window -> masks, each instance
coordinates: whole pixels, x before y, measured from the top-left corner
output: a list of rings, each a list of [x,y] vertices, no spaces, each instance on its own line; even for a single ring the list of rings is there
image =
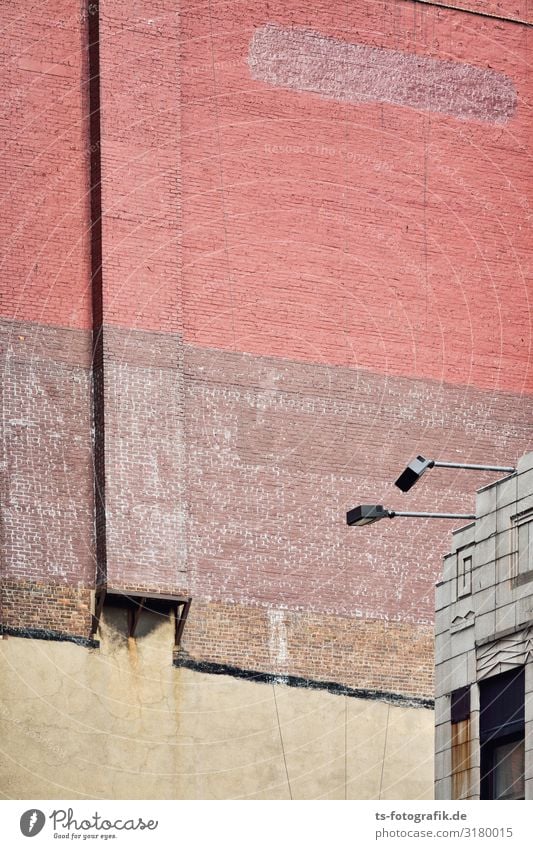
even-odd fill
[[[512,524],[511,571],[514,583],[518,585],[533,580],[533,511],[529,510],[513,516],[511,520]]]
[[[524,780],[525,764],[524,741],[524,668],[520,667],[480,682],[480,732],[481,754],[481,799],[524,799]]]
[[[470,686],[467,685],[452,692],[451,697],[451,720],[452,724],[456,724],[470,717]]]
[[[471,765],[470,760],[471,744],[470,711],[470,686],[465,686],[451,693],[451,718],[452,790],[452,799],[465,799],[470,797],[470,773]]]
[[[493,747],[493,783],[495,799],[524,799],[524,768],[525,756],[523,735],[514,741],[509,741]]]
[[[457,598],[471,594],[472,566],[472,556],[473,546],[467,548],[459,549],[457,553]]]

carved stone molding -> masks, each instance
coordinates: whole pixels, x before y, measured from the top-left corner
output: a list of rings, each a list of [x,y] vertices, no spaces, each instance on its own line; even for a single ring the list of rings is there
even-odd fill
[[[477,681],[525,664],[533,651],[533,627],[529,627],[500,638],[491,643],[478,647],[477,652]]]

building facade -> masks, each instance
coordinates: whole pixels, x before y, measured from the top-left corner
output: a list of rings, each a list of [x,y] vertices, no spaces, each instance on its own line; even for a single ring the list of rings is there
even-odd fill
[[[445,557],[443,579],[436,587],[436,797],[443,799],[533,799],[533,662],[531,656],[533,614],[533,452],[520,458],[516,474],[478,490],[475,521],[454,533],[452,552]]]
[[[529,203],[528,0],[519,0],[503,15],[496,0],[466,0],[453,9],[429,2],[208,2],[204,0],[49,0],[44,11],[25,2],[4,10],[3,205],[3,275],[0,295],[3,412],[1,656],[13,697],[2,716],[8,795],[42,797],[89,795],[86,762],[99,761],[98,794],[291,796],[420,797],[432,795],[433,591],[448,527],[393,523],[356,537],[344,520],[347,507],[376,500],[402,507],[391,481],[413,454],[504,464],[527,449],[530,431]],[[449,471],[431,477],[409,500],[410,509],[470,512],[476,477]],[[213,724],[212,701],[193,700],[232,681],[223,718]],[[154,714],[148,681],[171,708]],[[137,777],[154,751],[149,787]],[[241,765],[241,726],[253,752]],[[29,724],[38,703],[43,727]],[[227,740],[237,763],[228,774]],[[279,687],[291,702],[280,714]]]

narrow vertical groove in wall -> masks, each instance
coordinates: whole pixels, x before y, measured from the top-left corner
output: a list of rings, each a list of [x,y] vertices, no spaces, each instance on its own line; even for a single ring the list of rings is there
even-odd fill
[[[102,238],[101,141],[100,86],[99,3],[92,0],[87,4],[89,79],[89,111],[90,191],[91,221],[91,275],[93,330],[92,371],[93,419],[94,437],[95,523],[97,569],[96,582],[99,586],[107,580],[105,492],[105,446],[103,304]]]

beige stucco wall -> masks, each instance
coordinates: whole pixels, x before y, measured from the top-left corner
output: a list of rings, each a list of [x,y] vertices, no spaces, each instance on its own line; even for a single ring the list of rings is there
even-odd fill
[[[143,615],[135,641],[125,638],[125,613],[119,610],[103,619],[100,650],[91,651],[72,644],[15,638],[0,641],[0,684],[3,695],[0,707],[0,791],[6,798],[31,798],[290,799],[433,798],[433,711],[422,708],[398,707],[381,702],[334,695],[329,693],[239,680],[232,677],[209,675],[172,667],[172,628],[168,620]]]

